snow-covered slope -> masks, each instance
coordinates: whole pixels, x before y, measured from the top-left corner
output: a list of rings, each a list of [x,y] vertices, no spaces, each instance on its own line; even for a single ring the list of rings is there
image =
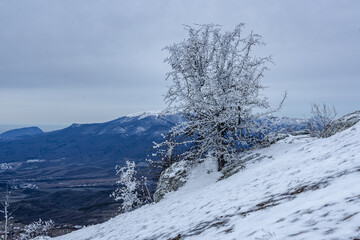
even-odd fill
[[[195,168],[186,185],[178,191],[169,194],[159,203],[145,206],[135,211],[120,215],[103,224],[93,226],[56,238],[60,240],[103,239],[112,240],[151,239],[256,239],[317,239],[356,239],[360,237],[360,123],[327,139],[316,139],[305,136],[289,137],[267,148],[253,151],[246,156],[253,155],[254,159],[247,163],[244,169],[228,178],[218,181],[219,174],[215,170],[215,163],[208,161]]]

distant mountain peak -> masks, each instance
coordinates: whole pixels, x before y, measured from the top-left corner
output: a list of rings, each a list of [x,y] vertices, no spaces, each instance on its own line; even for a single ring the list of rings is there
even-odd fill
[[[151,116],[158,116],[160,115],[162,111],[158,110],[160,111],[153,111],[139,112],[125,115],[122,117],[128,117],[132,118],[134,117],[138,117],[139,120],[146,117]]]
[[[25,127],[23,128],[15,129],[7,131],[1,134],[0,133],[0,138],[5,139],[14,139],[23,137],[28,136],[32,136],[45,133],[39,128],[37,127]]]

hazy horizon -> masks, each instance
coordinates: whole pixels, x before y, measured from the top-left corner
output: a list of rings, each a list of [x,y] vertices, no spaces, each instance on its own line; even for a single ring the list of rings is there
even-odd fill
[[[42,131],[47,132],[59,130],[65,128],[69,126],[67,125],[38,125],[40,126],[35,125],[19,124],[11,125],[13,124],[0,124],[0,134],[10,130],[18,129],[30,127],[39,127]]]

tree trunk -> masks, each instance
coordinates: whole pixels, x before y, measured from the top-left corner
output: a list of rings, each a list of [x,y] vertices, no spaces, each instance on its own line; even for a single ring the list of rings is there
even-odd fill
[[[218,159],[217,162],[218,160],[218,171],[221,171],[222,169],[225,165],[225,159],[224,154],[221,154]]]
[[[8,199],[6,199],[4,210],[5,218],[5,223],[4,236],[4,240],[7,240],[8,238]],[[8,197],[7,195],[6,198]]]
[[[218,171],[221,171],[223,167],[224,167],[226,162],[225,159],[225,152],[224,147],[226,144],[223,139],[225,138],[226,129],[224,127],[224,123],[219,123],[217,126],[217,128],[218,134],[222,136],[217,142],[218,146],[216,147],[218,148],[217,150],[219,154],[219,156],[217,160],[218,162]]]

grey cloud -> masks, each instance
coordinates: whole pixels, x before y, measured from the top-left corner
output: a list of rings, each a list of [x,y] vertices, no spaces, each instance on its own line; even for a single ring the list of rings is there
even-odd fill
[[[264,78],[264,84],[270,86],[266,93],[276,102],[277,96],[285,90],[289,90],[289,99],[283,111],[284,115],[301,116],[309,112],[308,107],[311,101],[331,102],[339,109],[340,114],[359,109],[359,96],[353,92],[355,87],[359,88],[360,36],[360,1],[271,1],[246,1],[224,0],[175,1],[157,0],[153,1],[73,0],[52,1],[44,0],[0,1],[0,91],[22,96],[29,102],[35,94],[42,94],[45,102],[53,93],[60,91],[64,94],[72,92],[70,99],[74,104],[93,105],[100,99],[103,107],[102,116],[113,116],[117,114],[157,109],[164,106],[161,95],[167,86],[163,76],[170,68],[162,62],[167,53],[160,50],[166,45],[180,41],[186,37],[181,24],[206,23],[218,23],[228,30],[240,22],[245,22],[247,31],[253,30],[262,35],[267,45],[256,52],[263,55],[273,55],[275,64]],[[3,124],[17,121],[18,115],[13,112],[25,111],[24,103],[18,103],[12,98],[1,97],[1,110],[7,117],[0,120]],[[48,105],[42,107],[43,111],[52,112],[65,100],[55,93]],[[87,110],[82,111],[81,121],[93,122],[104,120]],[[71,113],[74,109],[68,100],[68,108],[59,119],[60,122],[71,122],[74,117]],[[31,121],[51,124],[54,120],[40,115],[32,116]],[[121,97],[109,99],[107,95],[116,96],[116,89]],[[117,103],[119,107],[115,114],[111,106]],[[35,101],[30,107],[38,109]],[[97,91],[97,98],[90,92]],[[80,94],[87,96],[85,102]]]

